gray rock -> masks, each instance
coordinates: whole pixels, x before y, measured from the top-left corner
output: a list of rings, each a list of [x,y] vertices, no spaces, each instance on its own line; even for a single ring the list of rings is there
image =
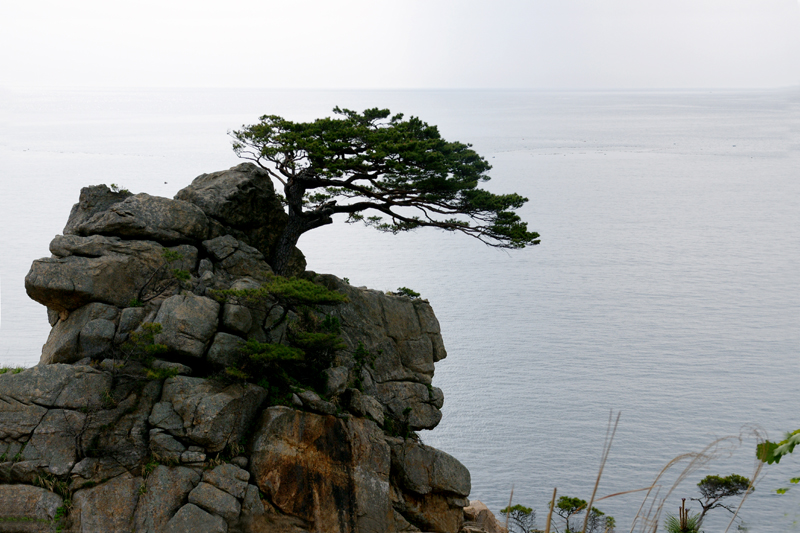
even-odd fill
[[[207,457],[205,453],[194,451],[186,451],[181,454],[180,458],[180,462],[184,464],[198,464],[202,465],[205,461]]]
[[[221,517],[210,514],[195,505],[189,503],[180,508],[176,514],[170,519],[163,531],[165,533],[195,533],[199,532],[208,533],[227,533],[228,529],[225,520]]]
[[[189,493],[188,502],[198,506],[207,511],[220,516],[229,524],[233,523],[238,519],[241,512],[241,504],[235,497],[222,490],[221,490],[206,482],[201,482]]]
[[[243,469],[247,468],[249,462],[247,457],[243,456],[238,456],[231,459],[231,463]]]
[[[150,438],[149,441],[150,450],[156,455],[163,460],[170,461],[180,461],[183,453],[186,451],[186,447],[169,434],[165,433],[160,429],[151,429],[149,433]]]
[[[223,311],[222,320],[224,327],[240,335],[245,335],[252,329],[253,321],[250,310],[243,306],[227,303],[223,307]]]
[[[76,225],[75,232],[80,235],[107,235],[123,237],[129,239],[153,240],[169,244],[182,243],[201,240],[207,236],[209,225],[205,214],[197,207],[189,203],[140,193],[129,197],[92,216],[86,221]]]
[[[310,390],[306,390],[296,394],[302,401],[305,407],[311,410],[322,414],[333,415],[337,413],[337,407],[331,403],[321,399],[317,394]]]
[[[254,247],[268,257],[275,242],[282,232],[288,219],[280,202],[274,193],[274,188],[268,175],[261,169],[250,163],[244,163],[228,170],[200,176],[176,195],[176,199],[186,200],[199,206],[212,220],[212,237],[230,234]],[[300,275],[305,269],[305,260],[301,252],[295,246],[290,262],[289,275]]]
[[[345,390],[349,376],[348,368],[339,366],[326,369],[323,372],[325,379],[325,394],[330,397],[339,394]]]
[[[259,226],[273,221],[264,217],[273,217],[283,221],[286,217],[276,197],[271,179],[267,173],[252,163],[243,163],[228,170],[202,175],[193,180],[192,184],[178,192],[174,198],[194,203],[208,215],[218,220],[225,225],[244,229]]]
[[[57,510],[63,503],[62,498],[56,494],[41,488],[28,485],[0,485],[0,524],[0,528],[8,527],[10,524],[2,519],[19,518],[31,520],[53,520]],[[5,532],[9,529],[0,529]]]
[[[268,279],[272,273],[272,269],[266,262],[263,254],[256,249],[247,245],[240,241],[237,248],[234,252],[219,263],[218,267],[230,275],[235,277],[242,276],[247,276],[259,279]]]
[[[221,451],[228,443],[238,442],[249,423],[268,394],[263,388],[250,384],[244,386],[236,384],[225,387],[204,379],[179,376],[165,381],[162,400],[171,403],[174,411],[180,416],[183,422],[183,428],[179,433],[172,429],[166,429],[177,436],[183,436],[195,443],[205,447],[207,452],[214,453]]]
[[[89,532],[103,532],[132,531],[133,517],[139,498],[139,490],[143,482],[142,477],[134,477],[126,473],[89,489],[82,489],[74,493],[72,514],[74,521],[80,524],[78,531]]]
[[[0,394],[0,439],[5,440],[17,440],[27,438],[40,423],[43,418],[48,411],[47,408],[37,405],[27,404],[12,398],[4,398]],[[12,457],[17,453],[15,452],[8,457]],[[0,388],[4,383],[0,381]]]
[[[420,383],[402,382],[396,382],[380,383],[376,384],[377,398],[387,409],[390,415],[400,421],[408,423],[410,428],[414,430],[427,429],[432,429],[440,422],[442,415],[440,408],[443,397],[440,390],[433,388],[429,389]]]
[[[126,307],[120,313],[119,322],[115,339],[115,343],[121,343],[127,340],[129,333],[137,329],[143,321],[145,317],[148,313],[148,309],[144,307]]]
[[[166,345],[178,354],[196,357],[202,357],[208,344],[216,330],[220,305],[210,298],[190,294],[173,296],[164,300],[154,322],[162,324],[162,332],[155,336],[155,342]]]
[[[216,467],[212,470],[205,471],[203,475],[203,481],[216,487],[239,499],[243,499],[248,488],[248,484],[250,477],[250,473],[232,464],[224,464]]]
[[[304,404],[303,403],[303,402],[300,398],[296,393],[292,393],[291,399],[292,403],[293,406],[297,408],[302,408]]]
[[[91,457],[87,457],[78,462],[73,468],[70,473],[72,481],[71,489],[76,490],[83,488],[87,484],[95,485],[105,480],[119,476],[127,472],[127,468],[113,457],[103,457],[97,458]]]
[[[51,244],[51,250],[59,252],[55,257],[35,260],[25,280],[26,291],[31,298],[58,312],[71,311],[92,302],[102,302],[122,308],[127,306],[130,301],[139,296],[139,292],[152,278],[153,273],[163,264],[163,247],[157,243],[148,241],[124,241],[117,238],[101,237],[57,236]],[[89,245],[93,248],[92,255],[79,255],[87,252],[81,248]]]
[[[166,430],[174,435],[181,436],[185,435],[183,424],[183,420],[174,410],[171,402],[158,402],[153,407],[148,419],[149,423],[153,426]]]
[[[211,362],[223,366],[230,366],[234,364],[239,360],[244,339],[240,337],[226,333],[218,332],[215,336],[211,347],[208,352],[207,359]]]
[[[199,264],[198,269],[198,275],[202,278],[204,275],[209,274],[213,275],[214,271],[212,262],[207,259],[202,259]]]
[[[161,381],[148,381],[143,384],[134,382],[122,383],[113,392],[113,404],[104,410],[89,413],[84,432],[79,441],[81,454],[112,458],[118,463],[125,466],[130,470],[136,469],[149,453],[148,438],[149,427],[147,421],[153,406],[161,391]]]
[[[354,287],[331,275],[318,275],[315,279],[330,289],[338,290],[347,296],[349,303],[329,308],[328,312],[339,318],[342,325],[342,335],[352,354],[361,343],[369,354],[369,360],[362,363],[363,368],[377,384],[405,381],[430,385],[434,371],[434,362],[446,356],[437,321],[427,301],[387,295],[378,291]],[[365,393],[376,394],[371,388],[364,386]],[[427,401],[426,395],[417,400],[423,402]],[[377,394],[378,399],[383,403],[383,398]]]
[[[358,389],[347,389],[346,398],[348,409],[357,416],[370,418],[381,426],[383,426],[384,418],[384,413],[382,404],[372,396],[361,393]]]
[[[242,504],[242,515],[250,515],[257,516],[265,513],[265,511],[263,503],[260,498],[258,487],[256,485],[248,484]]]
[[[170,519],[178,510],[186,499],[188,494],[200,480],[200,474],[187,467],[167,467],[159,464],[146,479],[145,492],[140,497],[134,516],[134,531],[142,533],[161,533]]]
[[[55,475],[63,475],[69,473],[75,464],[77,456],[76,443],[83,430],[86,415],[75,411],[58,409],[52,409],[46,413],[32,435],[22,454],[25,460],[39,460],[45,463],[49,472]]]
[[[63,231],[64,235],[75,234],[77,227],[86,222],[95,215],[108,209],[113,205],[126,199],[131,196],[131,192],[113,192],[105,184],[81,188],[79,202],[73,206],[66,225]]]
[[[48,308],[47,311],[48,322],[52,328],[53,327],[57,324],[57,323],[60,318],[59,313],[60,312]]]
[[[392,464],[393,472],[397,472],[397,477],[404,488],[420,495],[424,495],[433,492],[442,492],[466,498],[471,490],[471,480],[469,471],[458,461],[447,453],[425,445],[411,439],[388,439],[392,452]]]
[[[238,248],[240,243],[236,238],[230,235],[226,235],[208,240],[202,242],[203,246],[213,259],[218,262],[222,261],[233,254]]]
[[[114,306],[100,303],[91,303],[70,313],[66,320],[60,320],[52,330],[42,350],[41,363],[47,364],[60,363],[70,363],[82,358],[96,356],[108,349],[109,343],[100,337],[107,335],[109,326],[105,323],[97,323],[86,332],[87,338],[85,342],[80,341],[81,333],[88,324],[96,320],[103,320],[110,323],[113,329],[118,312]],[[89,350],[84,354],[83,347]]]
[[[185,365],[178,363],[156,359],[151,362],[151,367],[155,369],[170,370],[175,371],[179,375],[192,375],[192,369]]]
[[[96,358],[105,353],[109,352],[113,341],[116,330],[115,322],[105,319],[96,319],[88,322],[81,330],[79,336],[79,342],[80,352],[83,357]]]
[[[88,366],[78,366],[62,364],[45,365],[40,364],[17,374],[10,373],[0,374],[0,413],[4,412],[3,404],[17,402],[27,405],[58,408],[77,409],[87,408],[94,409],[102,405],[104,393],[111,387],[112,376]],[[4,426],[0,422],[0,432]]]

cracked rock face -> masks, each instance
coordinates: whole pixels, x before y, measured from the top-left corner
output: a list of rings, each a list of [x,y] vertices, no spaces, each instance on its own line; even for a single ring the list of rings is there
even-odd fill
[[[50,243],[51,257],[35,261],[25,281],[29,296],[47,307],[51,329],[38,366],[19,373],[0,374],[0,517],[9,504],[18,506],[23,517],[54,521],[64,494],[72,498],[72,510],[57,525],[65,531],[360,533],[430,532],[459,533],[470,488],[469,472],[452,456],[421,444],[413,431],[433,428],[442,420],[443,392],[432,384],[436,362],[446,357],[438,321],[427,301],[352,286],[334,276],[306,272],[303,255],[297,249],[291,263],[296,275],[346,295],[346,303],[322,308],[315,319],[329,315],[338,319],[344,346],[320,372],[318,390],[296,386],[286,393],[270,387],[271,374],[257,385],[226,377],[241,364],[243,342],[286,343],[298,314],[277,306],[255,306],[219,296],[221,290],[257,288],[272,277],[269,254],[287,219],[267,174],[246,162],[229,170],[200,176],[173,199],[112,191],[103,185],[83,189],[63,232]],[[33,487],[45,479],[51,488]]]

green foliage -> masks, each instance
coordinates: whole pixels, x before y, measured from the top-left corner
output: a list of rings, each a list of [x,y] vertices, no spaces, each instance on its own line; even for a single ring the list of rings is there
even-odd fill
[[[109,187],[112,192],[115,193],[130,194],[129,190],[121,187],[115,183],[111,183]]]
[[[668,513],[664,522],[664,527],[667,533],[699,533],[700,521],[700,512],[692,515],[687,515],[684,520]]]
[[[361,113],[336,107],[333,111],[337,116],[304,123],[295,123],[274,115],[262,115],[259,123],[231,132],[234,152],[240,157],[254,161],[284,186],[285,201],[288,207],[289,221],[270,259],[275,272],[283,273],[289,251],[303,233],[332,222],[333,214],[347,215],[347,222],[362,222],[379,230],[392,233],[430,227],[467,234],[491,246],[502,248],[520,248],[539,243],[539,234],[527,231],[527,226],[514,211],[528,200],[517,194],[499,195],[480,189],[478,185],[489,180],[490,165],[467,144],[442,140],[437,128],[413,116],[405,121],[402,114],[392,115],[388,109],[368,109]]]
[[[413,299],[419,298],[421,294],[409,288],[405,287],[401,287],[397,289],[396,293],[398,294],[407,296]]]
[[[16,367],[2,366],[4,367],[0,367],[0,375],[5,374],[10,372],[12,374],[18,374],[27,369],[23,367]]]
[[[334,305],[347,302],[347,298],[339,292],[330,290],[320,285],[307,280],[294,277],[271,276],[259,289],[251,289],[214,291],[210,294],[219,301],[230,299],[243,306],[264,309],[270,309],[276,307],[295,309],[305,306]]]
[[[743,495],[756,489],[750,487],[750,480],[742,475],[732,474],[724,477],[713,475],[709,475],[704,478],[697,484],[701,494],[701,498],[692,498],[693,501],[697,501],[701,506],[702,510],[699,517],[699,521],[701,524],[705,515],[710,511],[716,508],[722,508],[727,510],[732,513],[736,513],[733,507],[724,503],[723,500],[734,496]]]
[[[565,533],[575,533],[581,530],[582,524],[580,524],[579,516],[586,510],[587,502],[579,498],[566,496],[561,496],[556,503],[554,510],[555,513],[565,520]],[[615,519],[596,508],[592,507],[589,511],[589,516],[587,522],[586,533],[600,533],[613,532],[615,527]]]
[[[762,461],[768,464],[779,463],[782,457],[792,453],[796,445],[800,443],[800,428],[790,433],[787,438],[777,443],[766,441],[757,445],[756,456]]]
[[[155,342],[155,337],[162,332],[162,324],[145,322],[141,324],[140,329],[129,334],[128,338],[119,348],[126,360],[135,360],[140,362],[147,366],[151,364],[153,358],[169,351],[169,349],[166,345]],[[160,374],[169,377],[173,377],[168,375],[173,370],[159,369],[151,369],[148,373],[148,378],[153,379],[161,379]]]
[[[228,301],[263,311],[272,321],[265,326],[269,333],[279,331],[279,326],[286,326],[277,342],[260,342],[252,339],[242,343],[239,357],[235,364],[225,369],[220,379],[231,381],[249,381],[257,383],[269,392],[271,403],[290,403],[292,386],[310,387],[321,391],[324,384],[322,371],[329,367],[336,353],[346,347],[340,336],[341,328],[338,318],[329,314],[322,314],[318,306],[339,304],[348,300],[344,295],[304,279],[273,276],[258,289],[216,291],[211,294],[221,302]]]
[[[517,504],[515,505],[501,509],[499,512],[508,518],[509,528],[509,533],[532,533],[535,529],[536,512],[531,508]]]
[[[177,376],[179,373],[178,369],[172,368],[149,368],[145,370],[146,379],[155,380],[163,380]]]
[[[142,307],[144,306],[144,302],[143,302],[137,298],[134,298],[129,301],[128,306],[129,307]]]
[[[756,452],[757,457],[763,462],[770,464],[779,463],[783,457],[793,452],[796,445],[800,443],[800,429],[787,434],[785,439],[779,442],[766,441],[757,445]],[[776,489],[776,494],[784,494],[790,491],[788,487]],[[800,478],[793,478],[789,480],[793,484],[800,482]]]

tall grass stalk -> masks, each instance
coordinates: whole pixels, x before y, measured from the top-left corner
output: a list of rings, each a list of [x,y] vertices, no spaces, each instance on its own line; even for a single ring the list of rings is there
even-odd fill
[[[609,419],[602,453],[600,466],[596,480],[590,500],[586,508],[582,533],[585,533],[588,526],[588,522],[602,475],[618,425],[621,414],[619,411],[618,413],[612,429],[613,410],[609,414]]]
[[[505,527],[507,531],[508,529],[510,515],[510,511],[512,503],[514,490],[514,486],[512,483],[512,486],[510,494],[508,507],[509,513],[506,514]]]
[[[674,491],[687,477],[714,460],[724,456],[730,457],[736,449],[740,447],[745,438],[754,436],[760,443],[766,439],[763,430],[754,426],[744,426],[738,436],[727,436],[715,440],[705,447],[702,451],[683,454],[676,457],[667,463],[657,475],[647,493],[631,525],[630,533],[634,533],[638,522],[640,533],[656,533],[664,504]],[[660,497],[662,488],[661,481],[665,474],[681,463],[686,463],[664,496]],[[761,472],[761,462],[757,460],[750,487],[755,484]],[[726,533],[734,521],[737,515],[735,513],[726,531]],[[743,497],[740,508],[749,491]],[[648,511],[643,512],[646,506]]]
[[[550,533],[551,520],[555,505],[557,490],[557,488],[554,488],[553,493],[552,500],[551,500],[549,509],[546,521],[545,533]]]

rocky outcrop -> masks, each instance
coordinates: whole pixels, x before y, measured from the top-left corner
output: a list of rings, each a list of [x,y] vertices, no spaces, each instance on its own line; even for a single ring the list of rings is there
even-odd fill
[[[444,394],[432,384],[435,363],[446,356],[439,325],[427,301],[351,286],[337,277],[306,272],[302,254],[296,253],[292,265],[303,279],[345,296],[345,303],[320,307],[311,319],[275,298],[260,306],[220,295],[222,290],[257,288],[274,277],[267,258],[287,220],[267,174],[250,163],[225,171],[201,176],[173,199],[111,191],[105,185],[85,188],[63,232],[51,242],[52,257],[35,261],[25,281],[29,296],[47,306],[52,329],[37,367],[0,376],[0,509],[16,486],[20,520],[38,520],[48,528],[56,520],[64,531],[262,531],[355,533],[418,531],[456,533],[461,529],[470,488],[469,471],[452,456],[420,443],[415,431],[434,428],[441,419]],[[287,344],[292,333],[287,322],[322,319],[336,325],[340,340],[311,386],[296,382],[288,396],[277,394],[270,372],[283,372],[273,365],[256,385],[241,378],[244,342]]]

